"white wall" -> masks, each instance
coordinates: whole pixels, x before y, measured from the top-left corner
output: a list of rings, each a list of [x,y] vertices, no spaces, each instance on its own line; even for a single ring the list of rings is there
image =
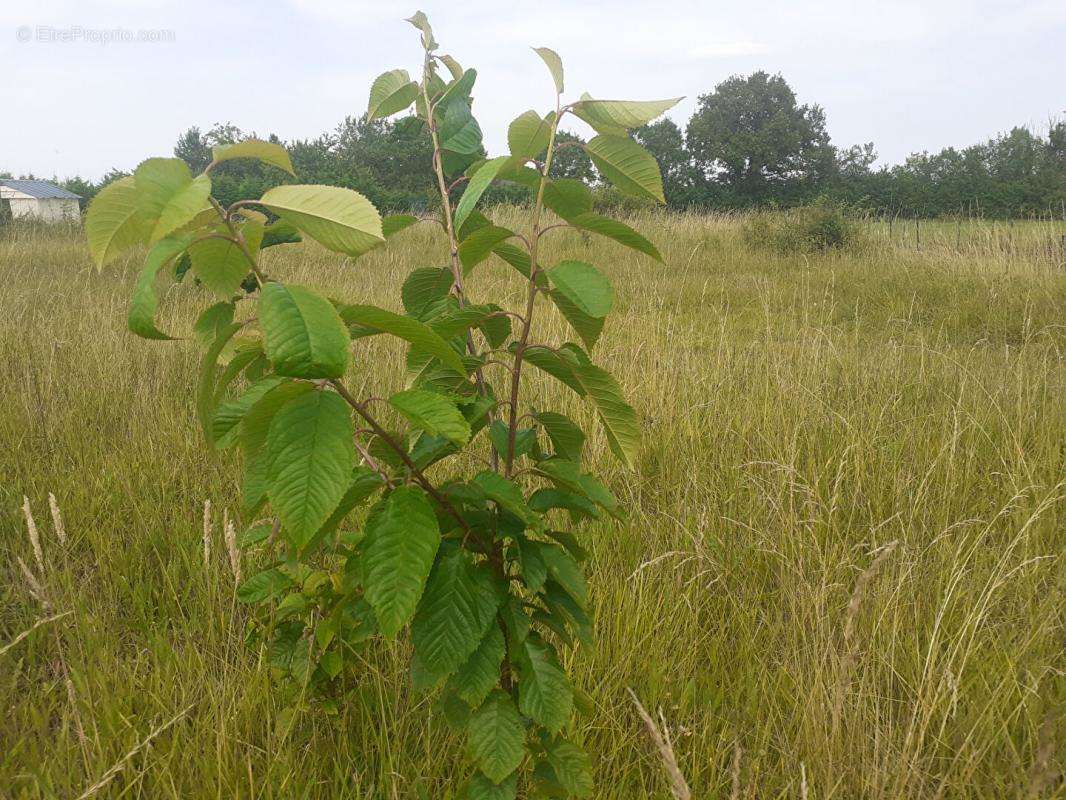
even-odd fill
[[[76,221],[80,219],[78,201],[74,199],[52,198],[13,198],[9,199],[12,218],[35,218],[47,222],[58,222],[66,220]]]

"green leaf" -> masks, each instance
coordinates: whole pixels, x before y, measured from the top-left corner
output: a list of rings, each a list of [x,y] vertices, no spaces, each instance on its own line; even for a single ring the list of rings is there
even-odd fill
[[[243,603],[257,603],[279,595],[294,585],[292,580],[277,568],[271,568],[258,573],[246,579],[237,590],[237,599]]]
[[[350,336],[335,308],[329,301],[304,287],[270,282],[263,287],[258,310],[260,326],[263,332],[265,353],[279,375],[302,378],[341,378],[344,374],[350,362]]]
[[[489,779],[497,783],[501,782],[517,769],[525,755],[524,732],[521,719],[510,696],[499,689],[495,689],[477,711],[471,717],[468,728],[468,753]]]
[[[469,441],[471,434],[470,426],[453,401],[440,394],[422,389],[410,389],[392,395],[389,399],[389,403],[415,426],[433,435],[442,436],[460,447]]]
[[[290,542],[298,549],[306,544],[338,505],[348,487],[355,460],[353,440],[354,431],[348,407],[344,400],[334,392],[316,391],[292,399],[275,413],[267,436],[269,497]]]
[[[543,427],[550,439],[556,455],[580,465],[585,438],[585,434],[574,422],[564,415],[554,412],[545,411],[533,413],[534,420]]]
[[[524,352],[524,359],[546,373],[554,377],[581,396],[585,396],[586,392],[584,387],[578,380],[572,365],[569,360],[564,360],[556,351],[544,346],[534,345],[526,348]]]
[[[447,68],[455,80],[459,79],[463,76],[464,72],[458,61],[453,57],[449,55],[440,55],[439,59]]]
[[[632,101],[598,100],[583,98],[573,105],[573,113],[601,134],[624,134],[626,130],[640,127],[660,116],[683,99],[680,97],[671,99],[652,101]]]
[[[192,270],[208,289],[223,298],[230,298],[239,288],[253,267],[245,251],[234,241],[224,238],[209,238],[197,241],[191,244],[188,250],[192,263]],[[257,254],[265,229],[258,221],[250,220],[242,224],[240,230],[253,260]]]
[[[218,329],[215,339],[206,350],[202,359],[197,390],[197,401],[196,405],[198,416],[204,435],[208,442],[213,444],[211,425],[214,410],[213,405],[217,364],[220,355],[234,335],[242,327],[240,323],[233,323]]]
[[[431,51],[437,48],[438,44],[434,38],[432,29],[425,14],[421,11],[417,11],[412,17],[405,19],[422,32],[422,43],[425,49]]]
[[[531,266],[531,260],[529,255],[526,251],[519,247],[510,243],[504,242],[493,248],[493,253],[512,266],[521,274],[528,279],[530,274]]]
[[[382,217],[382,229],[383,235],[387,238],[419,222],[419,217],[408,214],[394,214]]]
[[[520,566],[523,579],[528,589],[533,592],[538,592],[543,588],[548,576],[548,568],[540,553],[540,543],[525,537],[519,537],[518,541]]]
[[[345,517],[355,508],[371,496],[384,482],[381,476],[375,471],[365,466],[359,465],[354,468],[351,482],[340,502],[312,540],[305,547],[305,552],[311,548],[320,537],[324,537],[337,529]]]
[[[495,502],[502,508],[525,522],[533,522],[536,518],[526,504],[521,489],[513,482],[497,472],[490,470],[485,470],[474,476],[473,483],[479,487],[489,499]]]
[[[592,196],[587,186],[580,180],[568,178],[550,180],[545,184],[544,197],[545,205],[563,219],[569,221],[572,217],[589,212],[592,208]]]
[[[665,202],[660,171],[657,163],[652,155],[634,140],[622,135],[602,134],[595,137],[586,144],[585,148],[599,172],[624,193],[639,197],[648,197],[661,203]]]
[[[487,632],[476,650],[451,678],[449,685],[461,699],[473,708],[479,707],[500,680],[500,666],[504,657],[506,645],[502,631],[498,625],[490,625]]]
[[[507,424],[501,420],[495,420],[490,427],[489,432],[490,439],[497,452],[506,457],[509,449],[509,430]],[[531,428],[519,428],[516,432],[513,458],[517,458],[530,452],[536,440],[535,430]]]
[[[465,662],[479,645],[494,617],[498,602],[492,576],[487,566],[474,564],[463,550],[455,548],[440,556],[430,576],[412,624],[412,640],[416,654],[429,680],[434,682],[450,675]]]
[[[429,305],[448,295],[454,282],[454,277],[450,269],[444,268],[423,267],[416,269],[409,274],[401,288],[401,298],[405,311],[413,317],[420,318]]]
[[[463,361],[453,348],[431,328],[418,320],[400,315],[370,305],[347,305],[340,308],[340,317],[347,324],[357,324],[399,337],[438,359],[450,368],[465,375],[466,371]]]
[[[588,594],[585,578],[580,566],[567,550],[559,546],[542,543],[539,548],[540,555],[546,564],[550,575],[573,599],[583,607],[587,606]]]
[[[218,302],[204,310],[198,317],[193,327],[193,331],[198,341],[203,345],[209,345],[215,338],[218,331],[233,322],[235,307],[234,302]]]
[[[403,486],[394,490],[377,505],[368,518],[363,549],[363,569],[365,597],[373,608],[383,635],[393,638],[414,614],[440,542],[440,533],[434,512],[422,489],[412,486]]]
[[[154,317],[158,304],[158,300],[154,286],[158,271],[179,254],[184,251],[190,241],[190,237],[163,239],[150,250],[135,286],[128,315],[128,327],[135,334],[147,339],[168,340],[174,338],[159,330],[154,323]]]
[[[479,773],[473,776],[467,786],[465,794],[465,800],[514,800],[517,796],[517,773],[513,773],[500,783],[496,783],[483,774]]]
[[[300,185],[282,185],[268,190],[258,202],[330,250],[353,256],[361,255],[384,241],[380,216],[371,202],[354,190],[328,186]]]
[[[211,422],[211,433],[216,446],[222,448],[227,447],[235,439],[241,422],[250,409],[269,392],[281,384],[283,379],[274,375],[269,375],[252,384],[238,399],[223,403],[216,409]]]
[[[546,488],[535,491],[530,497],[528,503],[530,508],[540,514],[556,508],[568,510],[580,517],[590,517],[597,520],[600,516],[599,511],[593,503],[581,495],[568,491],[552,488]]]
[[[137,166],[133,177],[137,188],[140,210],[145,219],[153,228],[169,202],[192,183],[192,175],[185,162],[177,158],[149,158]]]
[[[629,226],[619,221],[590,212],[583,212],[566,219],[572,226],[608,237],[626,246],[644,253],[661,262],[662,258],[656,247],[648,240]]]
[[[547,150],[550,139],[551,126],[554,114],[547,118],[541,117],[535,110],[528,110],[512,121],[508,129],[507,139],[510,153],[514,157],[524,161],[536,158]]]
[[[460,76],[450,83],[437,102],[440,107],[444,108],[453,102],[462,101],[469,107],[471,103],[471,93],[477,77],[477,71],[473,69],[466,69]]]
[[[563,261],[546,272],[553,286],[550,296],[560,311],[578,333],[587,346],[591,349],[600,336],[605,318],[612,308],[614,296],[609,280],[593,266],[581,261]]]
[[[487,161],[474,173],[456,207],[453,219],[454,228],[459,228],[474,209],[479,199],[504,165],[512,159],[502,156]]]
[[[209,208],[208,200],[211,190],[211,181],[207,175],[200,175],[172,196],[162,208],[149,238],[149,243],[157,242],[187,224],[204,211],[205,207]]]
[[[496,247],[509,238],[515,235],[513,231],[503,227],[493,225],[489,225],[478,229],[463,239],[458,248],[458,254],[464,269],[464,273],[468,273],[479,263],[489,257]]]
[[[546,47],[537,47],[533,49],[548,67],[556,87],[557,93],[561,95],[564,90],[564,73],[561,59],[555,51]]]
[[[311,392],[313,388],[310,383],[286,381],[268,393],[248,410],[241,423],[240,436],[241,446],[244,457],[243,504],[246,512],[253,514],[264,502],[268,488],[269,456],[267,440],[271,424],[278,410],[296,398]]]
[[[291,243],[297,243],[302,241],[302,237],[296,228],[289,223],[279,220],[265,228],[263,238],[260,245],[260,249],[265,249],[274,246]]]
[[[557,781],[570,795],[581,798],[590,796],[594,787],[589,759],[587,755],[581,748],[562,738],[556,738],[547,749],[547,760],[553,771]]]
[[[407,70],[398,69],[382,73],[373,83],[370,91],[367,117],[368,121],[390,116],[407,108],[412,104],[419,93],[418,84],[412,81]]]
[[[625,400],[617,381],[605,370],[591,363],[582,351],[572,345],[566,345],[562,350],[584,390],[592,399],[604,428],[610,449],[629,469],[635,469],[640,443],[640,425],[635,411]]]
[[[457,98],[444,106],[444,116],[440,126],[440,145],[442,149],[462,156],[475,156],[482,151],[482,132],[472,114],[467,99]],[[455,169],[454,164],[451,169],[446,168],[446,172],[454,173]]]
[[[538,637],[530,635],[522,645],[522,670],[519,682],[519,707],[522,713],[553,733],[557,733],[569,722],[573,709],[573,691],[553,648]]]
[[[289,155],[285,147],[280,144],[256,139],[247,139],[236,143],[215,146],[212,151],[213,163],[208,169],[216,164],[231,160],[244,158],[257,160],[268,165],[276,167],[294,176],[295,172]]]
[[[139,194],[133,176],[128,176],[108,185],[95,196],[89,206],[85,222],[86,234],[91,255],[98,267],[116,258],[122,251],[146,241],[152,229],[139,212]]]

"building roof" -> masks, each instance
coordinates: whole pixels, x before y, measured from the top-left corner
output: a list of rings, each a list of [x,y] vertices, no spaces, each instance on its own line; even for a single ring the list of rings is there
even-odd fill
[[[0,185],[38,199],[81,199],[80,196],[46,181],[40,180],[18,180],[4,179],[0,181]]]

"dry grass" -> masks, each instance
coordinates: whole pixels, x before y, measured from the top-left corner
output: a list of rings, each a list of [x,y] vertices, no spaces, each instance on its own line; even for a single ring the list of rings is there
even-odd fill
[[[592,436],[591,458],[632,511],[627,524],[600,524],[582,534],[589,550],[599,643],[572,660],[577,679],[596,705],[580,731],[595,758],[599,798],[667,798],[671,789],[624,687],[671,722],[673,756],[694,797],[885,799],[1063,797],[1062,731],[1066,501],[1066,276],[1054,259],[976,249],[969,255],[887,241],[856,254],[782,258],[745,248],[733,218],[643,215],[632,222],[662,245],[666,264],[651,262],[608,242],[562,233],[547,247],[547,258],[583,257],[610,272],[620,300],[594,357],[616,373],[644,421],[646,440],[637,474],[625,474],[609,461],[601,435]],[[0,405],[0,643],[10,643],[43,616],[16,564],[36,561],[21,511],[23,494],[39,509],[54,491],[67,539],[39,531],[50,602],[71,614],[35,630],[0,655],[0,797],[76,797],[109,776],[94,796],[133,798],[441,798],[465,771],[460,744],[404,684],[405,647],[380,645],[348,679],[349,698],[337,718],[279,707],[258,654],[246,650],[224,529],[204,566],[203,499],[210,496],[216,519],[238,507],[234,463],[205,454],[192,415],[195,346],[144,342],[123,331],[135,259],[95,272],[79,239],[39,230],[0,240]],[[310,245],[271,253],[269,271],[353,299],[397,307],[399,281],[414,267],[441,263],[441,241],[422,226],[354,265]],[[394,347],[372,339],[360,343],[349,383],[378,393],[401,380]],[[501,263],[484,263],[471,280],[473,295],[519,299],[519,285]],[[164,294],[161,325],[182,332],[206,298],[184,288]],[[591,424],[591,415],[556,388],[538,380],[529,392]],[[544,306],[540,331],[551,342],[566,335],[562,319]]]

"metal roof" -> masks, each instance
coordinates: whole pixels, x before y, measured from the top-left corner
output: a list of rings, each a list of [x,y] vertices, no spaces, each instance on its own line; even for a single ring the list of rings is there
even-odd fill
[[[18,180],[4,179],[0,181],[0,185],[39,199],[80,199],[80,196],[46,181],[40,180]]]

